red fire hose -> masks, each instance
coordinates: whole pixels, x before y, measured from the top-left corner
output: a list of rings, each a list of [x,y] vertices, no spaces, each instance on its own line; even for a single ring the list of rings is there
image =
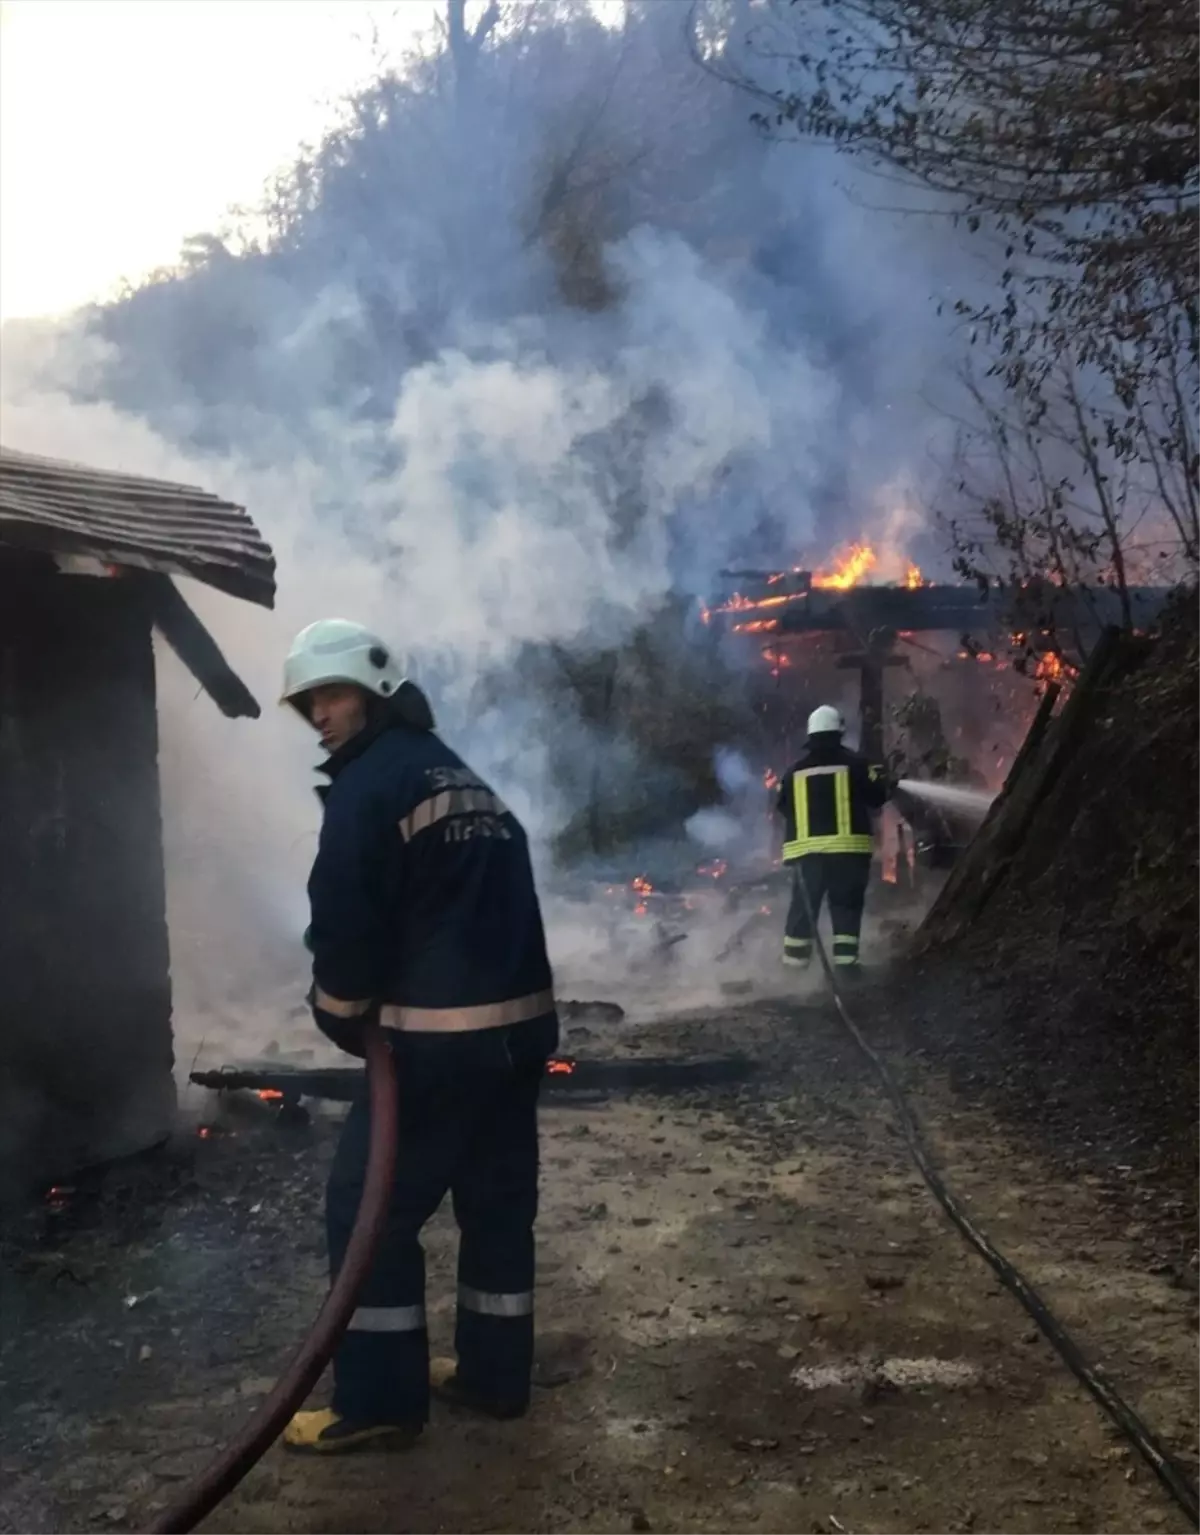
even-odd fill
[[[384,1227],[397,1153],[398,1115],[392,1055],[382,1030],[375,1024],[364,1025],[370,1117],[369,1151],[362,1197],[341,1268],[305,1342],[261,1406],[233,1440],[155,1521],[149,1535],[179,1535],[192,1530],[230,1493],[270,1447],[316,1383],[348,1325]]]

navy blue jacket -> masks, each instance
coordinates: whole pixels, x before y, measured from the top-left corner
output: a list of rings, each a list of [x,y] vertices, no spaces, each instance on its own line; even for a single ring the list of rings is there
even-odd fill
[[[324,821],[309,884],[314,1016],[331,1039],[358,1054],[352,1021],[381,1012],[383,1023],[399,1029],[468,1031],[553,1012],[551,973],[525,831],[484,782],[435,734],[424,696],[411,684],[396,697],[383,718],[333,753],[322,769],[332,781],[324,791]]]

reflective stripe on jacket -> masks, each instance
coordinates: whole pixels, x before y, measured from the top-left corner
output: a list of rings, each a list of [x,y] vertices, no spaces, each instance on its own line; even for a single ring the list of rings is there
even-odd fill
[[[463,1033],[500,1027],[554,1012],[554,1001],[540,908],[524,829],[488,786],[432,731],[391,715],[333,754],[324,768],[330,778],[318,851],[309,881],[314,1014],[321,1027],[343,1048],[356,1037],[358,1022],[370,1016],[391,1030]]]
[[[836,741],[825,743],[814,737],[805,753],[781,782],[778,807],[785,819],[784,861],[789,862],[811,854],[826,853],[870,854],[873,848],[872,813],[882,807],[888,795],[886,776],[881,766],[873,765]]]

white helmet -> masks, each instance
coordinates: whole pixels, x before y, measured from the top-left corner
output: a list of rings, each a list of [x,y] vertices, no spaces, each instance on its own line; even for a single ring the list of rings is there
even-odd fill
[[[841,713],[835,706],[823,705],[815,709],[810,715],[807,722],[807,734],[811,736],[816,734],[833,733],[842,734],[845,730],[845,723]]]
[[[280,702],[290,702],[303,713],[302,696],[315,686],[337,683],[353,683],[380,697],[388,698],[395,694],[405,679],[402,665],[378,636],[355,622],[333,618],[319,621],[308,626],[297,635],[284,663],[283,689]]]

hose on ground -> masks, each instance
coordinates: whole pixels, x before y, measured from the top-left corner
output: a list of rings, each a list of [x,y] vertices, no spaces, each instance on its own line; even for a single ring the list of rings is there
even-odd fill
[[[821,964],[829,983],[840,1020],[876,1073],[896,1113],[907,1148],[930,1191],[957,1230],[980,1255],[1033,1320],[1066,1365],[1141,1456],[1194,1527],[1200,1522],[1200,1498],[1194,1485],[1143,1418],[1125,1400],[1097,1366],[1091,1364],[1073,1338],[1025,1276],[1000,1251],[967,1214],[934,1165],[924,1139],[920,1123],[889,1067],[864,1037],[847,1010],[835,970],[821,938],[809,893],[798,869],[794,873],[795,886],[800,892]]]
[[[271,1446],[318,1380],[348,1325],[384,1228],[394,1176],[398,1136],[398,1107],[391,1050],[378,1024],[364,1024],[370,1121],[370,1139],[363,1191],[343,1263],[307,1338],[262,1404],[227,1447],[184,1489],[151,1526],[151,1535],[179,1535],[192,1530],[230,1493]]]

